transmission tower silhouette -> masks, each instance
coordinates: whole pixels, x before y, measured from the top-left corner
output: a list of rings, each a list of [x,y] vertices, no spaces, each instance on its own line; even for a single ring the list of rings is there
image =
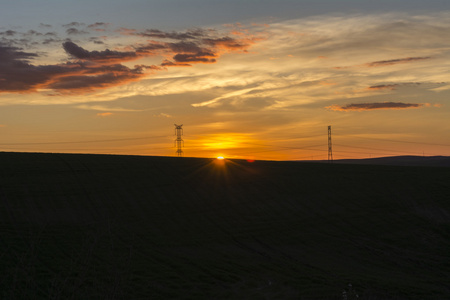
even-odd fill
[[[180,137],[183,135],[183,131],[182,126],[184,125],[180,125],[174,124],[175,126],[175,134],[177,137],[174,142],[175,146],[177,147],[177,151],[176,152],[178,157],[179,157],[183,156],[183,152],[181,148],[184,146],[184,140]]]
[[[328,161],[331,162],[333,161],[332,148],[331,131],[331,126],[328,126]]]

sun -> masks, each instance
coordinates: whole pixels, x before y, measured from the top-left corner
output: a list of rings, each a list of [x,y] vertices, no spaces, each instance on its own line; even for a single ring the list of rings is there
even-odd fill
[[[217,159],[220,160],[224,160],[224,157],[222,156],[218,156]]]

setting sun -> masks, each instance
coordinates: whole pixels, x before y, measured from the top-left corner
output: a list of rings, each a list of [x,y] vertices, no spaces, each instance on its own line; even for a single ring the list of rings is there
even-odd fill
[[[218,156],[217,159],[220,160],[224,160],[224,157],[222,156]]]

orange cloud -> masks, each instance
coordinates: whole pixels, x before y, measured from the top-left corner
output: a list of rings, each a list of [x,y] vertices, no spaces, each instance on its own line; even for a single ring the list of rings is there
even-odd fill
[[[105,112],[101,113],[97,113],[96,115],[101,117],[105,117],[113,115],[113,113],[111,112]]]

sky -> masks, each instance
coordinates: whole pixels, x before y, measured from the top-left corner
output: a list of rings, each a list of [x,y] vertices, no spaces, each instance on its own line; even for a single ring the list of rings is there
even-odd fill
[[[381,0],[377,1],[355,0],[227,0],[89,0],[24,0],[0,1],[0,151],[176,156],[174,124],[183,125],[184,155],[188,157],[217,157],[276,160],[320,160],[328,158],[328,126],[331,126],[333,159],[376,157],[400,155],[450,155],[450,0]]]

